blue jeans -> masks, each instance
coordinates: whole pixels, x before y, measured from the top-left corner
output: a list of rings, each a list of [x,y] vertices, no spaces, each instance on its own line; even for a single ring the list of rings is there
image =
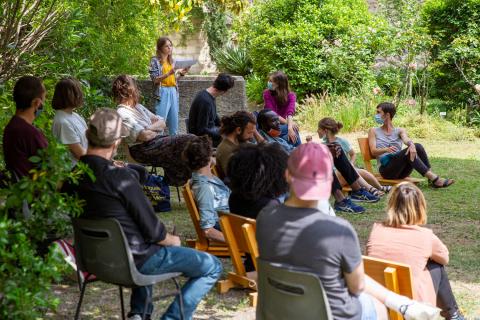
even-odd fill
[[[301,143],[300,136],[298,132],[296,132],[297,140],[295,143],[289,140],[288,133],[288,124],[281,124],[280,127],[281,133],[280,138],[281,138],[294,147],[296,147],[300,145]]]
[[[162,274],[172,272],[181,272],[184,276],[190,278],[181,289],[184,306],[184,320],[192,319],[192,316],[198,304],[201,300],[210,290],[222,274],[222,266],[220,261],[212,255],[192,249],[183,247],[162,247],[144,263],[138,271],[145,275]],[[130,314],[142,314],[144,309],[144,302],[147,294],[152,296],[152,286],[133,288],[132,290]],[[177,296],[161,318],[162,320],[180,319],[180,310],[178,297]],[[151,302],[147,308],[147,314],[151,315],[153,310],[153,305]]]
[[[361,293],[358,297],[359,300],[361,304],[362,309],[361,320],[376,320],[377,316],[375,306],[373,299],[373,297],[368,294],[364,293]]]
[[[168,129],[169,135],[176,135],[178,131],[178,121],[179,107],[178,92],[176,87],[167,87],[161,86],[161,97],[160,101],[155,104],[155,110],[156,114],[162,117],[166,122]]]

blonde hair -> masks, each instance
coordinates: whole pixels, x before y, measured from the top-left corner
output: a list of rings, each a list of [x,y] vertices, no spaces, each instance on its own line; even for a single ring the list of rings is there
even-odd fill
[[[403,182],[393,187],[387,205],[387,218],[384,223],[387,226],[394,227],[398,227],[402,225],[418,225],[427,223],[426,206],[426,201],[424,196],[420,189],[415,185],[409,182]]]

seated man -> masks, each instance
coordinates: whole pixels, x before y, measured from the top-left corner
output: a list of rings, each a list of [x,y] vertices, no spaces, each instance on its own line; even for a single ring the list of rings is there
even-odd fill
[[[39,149],[46,148],[48,143],[44,135],[40,130],[33,126],[33,122],[43,109],[43,104],[45,100],[46,91],[41,79],[31,76],[24,76],[19,79],[14,86],[13,97],[16,106],[16,110],[15,114],[4,129],[3,142],[3,149],[6,167],[11,172],[18,178],[28,175],[29,172],[35,165],[28,159],[37,154]]]
[[[361,187],[358,174],[338,144],[327,144],[332,153],[334,166],[340,172],[352,189],[351,198],[346,198],[342,192],[342,187],[335,174],[332,183],[332,194],[336,201],[334,207],[337,211],[352,213],[363,213],[366,209],[352,202],[377,202],[380,198],[373,195]],[[280,144],[286,152],[291,153],[294,148],[278,136],[280,131],[280,122],[277,114],[270,110],[265,109],[259,112],[257,119],[260,130],[260,134],[264,137],[267,142],[272,143],[276,142]]]
[[[180,272],[189,279],[182,289],[185,319],[190,319],[201,299],[205,296],[221,275],[222,271],[221,264],[218,259],[209,254],[180,246],[180,237],[168,233],[163,223],[156,217],[150,202],[143,193],[136,171],[116,166],[112,160],[121,141],[121,137],[128,134],[124,129],[120,115],[113,109],[103,108],[96,111],[90,120],[86,134],[88,141],[87,153],[79,159],[93,171],[95,181],[87,175],[80,179],[78,186],[66,185],[64,191],[76,193],[86,203],[82,217],[89,218],[114,218],[119,221],[132,251],[138,271],[144,274],[162,274],[172,272]],[[149,318],[153,310],[153,304],[144,305],[145,295],[152,295],[152,288],[149,286],[132,289],[130,319],[139,319],[146,306]],[[164,313],[162,319],[180,319],[179,300],[177,297]]]
[[[213,159],[212,157],[213,153],[211,142],[208,136],[197,137],[188,143],[184,151],[183,156],[184,160],[192,171],[191,187],[198,209],[200,217],[200,226],[207,238],[215,241],[226,242],[220,228],[219,219],[217,212],[220,211],[229,212],[228,201],[230,194],[230,190],[219,178],[212,174],[211,167]]]
[[[222,178],[227,172],[227,168],[229,160],[233,153],[240,145],[254,139],[258,142],[262,142],[264,140],[256,130],[256,121],[253,115],[247,111],[239,111],[231,115],[222,117],[221,122],[220,134],[223,136],[222,142],[218,146],[216,152],[216,159],[217,167],[220,166]]]
[[[415,143],[409,138],[405,129],[393,126],[393,119],[396,113],[396,106],[391,103],[385,102],[378,105],[375,120],[381,127],[369,129],[368,138],[369,144],[372,155],[375,156],[380,164],[379,171],[382,177],[389,179],[402,179],[410,175],[413,170],[428,178],[433,187],[438,188],[448,187],[455,182],[453,179],[441,178],[432,171],[427,153],[421,144]],[[404,144],[408,147],[402,150],[402,144]]]
[[[219,132],[220,120],[217,111],[215,99],[224,94],[234,86],[234,78],[228,74],[222,73],[217,76],[217,77],[212,85],[208,88],[199,92],[194,99],[191,105],[189,113],[187,132],[200,136],[207,134],[212,140],[214,148],[221,142],[221,136]]]
[[[318,276],[325,290],[332,314],[334,319],[387,319],[387,314],[384,305],[399,312],[407,319],[438,319],[439,310],[396,294],[387,290],[364,273],[361,252],[357,236],[352,226],[346,220],[328,215],[318,209],[318,202],[328,200],[333,178],[332,155],[326,146],[313,143],[300,145],[290,156],[286,172],[286,178],[290,188],[290,197],[281,205],[264,207],[257,218],[256,233],[260,259],[272,262],[289,264],[298,268],[310,270]]]

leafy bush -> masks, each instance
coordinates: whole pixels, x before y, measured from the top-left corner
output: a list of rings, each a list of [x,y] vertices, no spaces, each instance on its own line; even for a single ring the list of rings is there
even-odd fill
[[[470,99],[478,100],[479,96],[474,92],[473,85],[480,82],[480,26],[479,22],[480,12],[480,0],[430,0],[425,2],[424,13],[425,23],[433,40],[433,47],[432,54],[435,85],[433,94],[446,100],[465,103]]]
[[[215,50],[212,54],[216,63],[218,69],[222,72],[226,72],[231,73],[235,75],[245,76],[249,75],[252,71],[252,62],[248,56],[245,48],[230,44],[222,48]]]
[[[292,87],[300,97],[310,93],[330,92],[335,93],[349,92],[353,87],[358,88],[373,81],[373,75],[370,67],[381,43],[381,37],[376,37],[375,20],[368,11],[366,2],[362,0],[335,1],[331,0],[304,0],[300,1],[290,0],[268,0],[254,3],[253,7],[243,15],[235,28],[241,45],[245,45],[253,63],[255,73],[262,77],[273,71],[282,70],[288,74]]]
[[[262,104],[263,102],[263,92],[266,88],[266,82],[267,84],[266,78],[267,77],[263,78],[255,74],[252,74],[246,78],[246,92],[248,100],[256,104]]]

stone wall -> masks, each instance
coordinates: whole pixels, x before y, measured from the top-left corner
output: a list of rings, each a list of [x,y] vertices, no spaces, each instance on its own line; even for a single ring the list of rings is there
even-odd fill
[[[199,76],[187,75],[187,76],[180,78],[178,82],[179,94],[179,132],[182,133],[186,132],[185,125],[185,120],[188,116],[191,103],[198,92],[211,86],[216,76]],[[244,77],[235,76],[235,86],[224,95],[219,97],[216,99],[217,111],[220,116],[227,115],[239,110],[247,110],[247,101],[245,83]],[[152,89],[152,82],[148,80],[139,80],[138,85],[143,95],[143,104],[148,108],[154,112],[154,102],[151,95]]]

